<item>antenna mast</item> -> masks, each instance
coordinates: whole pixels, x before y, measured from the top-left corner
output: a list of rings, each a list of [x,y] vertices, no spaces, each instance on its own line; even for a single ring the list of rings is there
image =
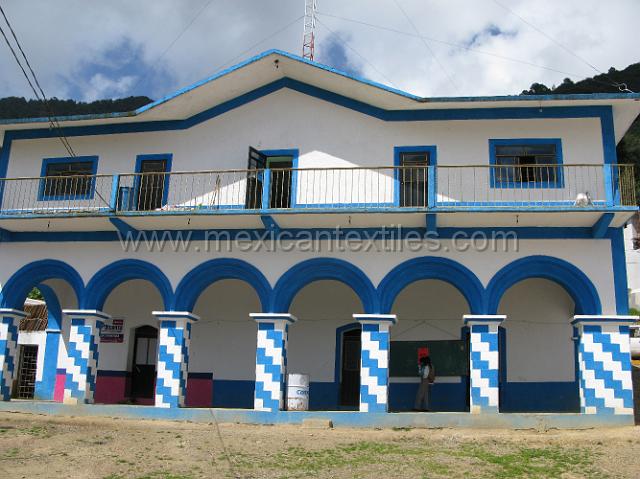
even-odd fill
[[[305,0],[305,9],[304,24],[303,43],[302,54],[303,58],[313,61],[314,57],[315,30],[317,6],[317,0]]]

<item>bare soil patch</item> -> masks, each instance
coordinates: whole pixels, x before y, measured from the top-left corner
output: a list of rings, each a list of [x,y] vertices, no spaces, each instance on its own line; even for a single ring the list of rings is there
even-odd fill
[[[640,477],[640,430],[635,427],[570,431],[435,429],[310,429],[299,426],[256,426],[236,424],[207,424],[98,418],[51,417],[19,413],[0,413],[0,477],[12,478],[137,479],[252,478],[387,478],[635,478]]]

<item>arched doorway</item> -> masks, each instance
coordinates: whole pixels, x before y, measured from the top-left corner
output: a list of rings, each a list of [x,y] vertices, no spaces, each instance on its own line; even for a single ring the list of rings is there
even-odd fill
[[[500,329],[500,412],[580,412],[577,358],[577,338],[571,322],[575,309],[575,303],[561,285],[545,279],[531,278],[515,284],[506,291],[499,304],[498,313],[507,316]]]
[[[389,403],[391,410],[404,411],[413,409],[420,380],[418,373],[418,348],[428,348],[436,376],[435,381],[431,388],[429,410],[434,411],[466,411],[469,407],[469,379],[467,333],[462,321],[463,316],[470,313],[469,307],[463,294],[453,285],[442,280],[429,279],[416,281],[408,285],[397,295],[391,310],[400,320],[398,324],[390,329],[391,339]]]
[[[357,409],[359,402],[360,380],[360,325],[353,320],[353,313],[363,313],[362,304],[357,294],[347,284],[334,280],[316,280],[301,288],[294,297],[288,311],[299,320],[289,328],[287,359],[287,368],[289,373],[309,374],[310,380],[309,408],[317,410]]]
[[[155,393],[156,372],[158,340],[158,329],[152,326],[145,325],[135,328],[134,333],[134,340],[131,370],[131,400],[135,403],[148,403],[153,402]]]

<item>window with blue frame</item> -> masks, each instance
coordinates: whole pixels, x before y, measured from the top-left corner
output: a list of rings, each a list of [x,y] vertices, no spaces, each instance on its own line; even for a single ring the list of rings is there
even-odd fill
[[[490,140],[491,187],[496,188],[563,188],[562,154],[561,143],[560,139],[509,139],[507,140]]]
[[[92,199],[95,191],[95,177],[97,170],[98,156],[79,156],[77,157],[53,158],[44,158],[42,165],[38,200],[42,201],[80,199]]]

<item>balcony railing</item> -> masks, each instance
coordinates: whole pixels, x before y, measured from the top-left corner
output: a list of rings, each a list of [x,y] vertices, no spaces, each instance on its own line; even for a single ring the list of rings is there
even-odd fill
[[[510,166],[484,165],[480,166],[362,167],[210,171],[0,179],[1,215],[70,215],[172,213],[230,213],[274,211],[381,210],[408,211],[412,210],[527,209],[574,209],[636,207],[634,172],[632,165],[532,165]]]

